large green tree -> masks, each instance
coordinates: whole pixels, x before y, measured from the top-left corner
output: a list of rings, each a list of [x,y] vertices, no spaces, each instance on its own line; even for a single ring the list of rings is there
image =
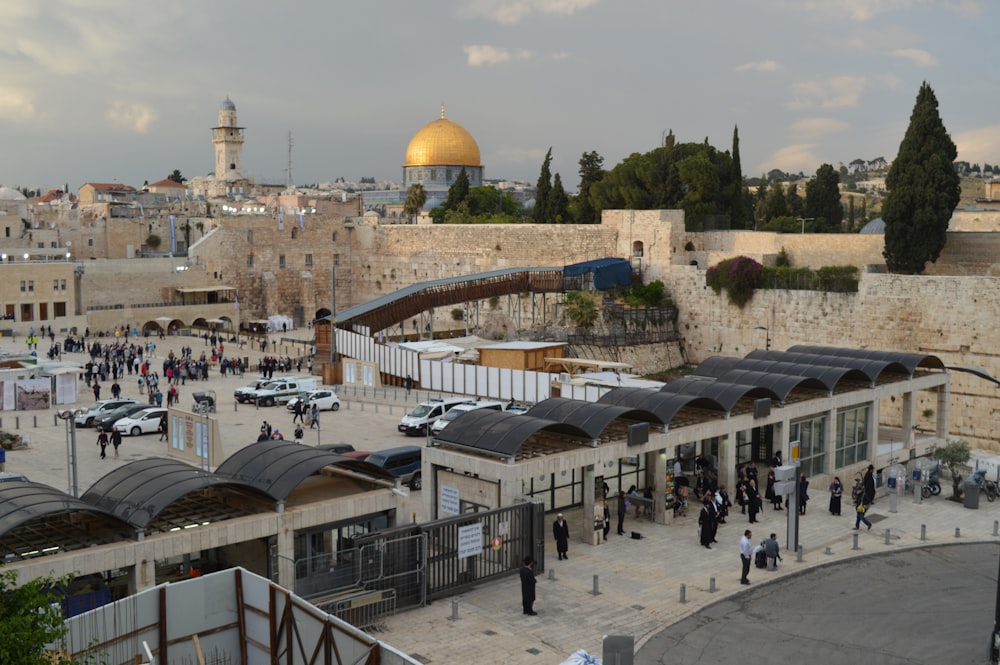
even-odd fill
[[[883,253],[890,271],[902,273],[921,274],[928,262],[936,262],[945,244],[949,220],[960,198],[960,180],[953,164],[957,156],[957,150],[940,117],[935,93],[925,81],[919,90],[907,130],[886,179],[887,195],[883,203],[882,216],[885,223],[885,244]]]
[[[547,205],[548,210],[547,215],[551,223],[572,223],[573,221],[568,210],[569,200],[561,180],[560,174],[556,173],[554,177],[553,185]]]
[[[167,176],[168,180],[181,184],[182,184],[187,180],[181,173],[180,169],[175,169],[171,174]]]
[[[466,202],[469,196],[470,183],[464,166],[460,171],[451,187],[449,189],[448,194],[442,206],[445,210],[456,210],[461,204]]]
[[[840,200],[839,183],[839,173],[829,164],[822,164],[817,170],[815,177],[806,184],[805,217],[814,219],[813,228],[818,232],[830,233],[842,231],[843,207]]]
[[[595,207],[591,199],[591,188],[593,184],[602,180],[605,174],[603,167],[603,158],[595,151],[583,154],[579,162],[579,169],[580,181],[578,194],[575,198],[576,222],[583,224],[600,223],[600,210]]]
[[[47,653],[46,646],[56,641],[66,633],[62,613],[55,590],[55,581],[48,578],[36,578],[18,586],[16,571],[7,571],[0,574],[0,636],[0,663],[15,665],[48,665],[68,663],[66,659]]]
[[[407,195],[403,207],[403,212],[409,217],[412,224],[415,216],[420,212],[426,202],[427,194],[421,183],[417,183],[410,186],[407,190]]]
[[[552,156],[552,150],[550,146],[547,152],[541,168],[539,177],[536,184],[535,201],[533,212],[533,218],[536,223],[552,223],[548,208],[550,194],[552,189],[551,174],[550,167]]]

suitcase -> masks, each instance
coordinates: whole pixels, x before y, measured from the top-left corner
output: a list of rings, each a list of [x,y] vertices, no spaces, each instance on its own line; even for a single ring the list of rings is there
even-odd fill
[[[761,549],[756,552],[755,557],[755,565],[758,569],[762,569],[766,568],[767,564],[767,557],[762,547]]]

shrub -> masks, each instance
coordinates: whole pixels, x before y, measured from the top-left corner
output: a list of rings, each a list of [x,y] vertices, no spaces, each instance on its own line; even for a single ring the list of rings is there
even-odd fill
[[[464,321],[464,310],[461,308],[453,308],[451,311],[451,317],[453,321]]]
[[[762,271],[762,265],[749,257],[739,256],[731,259],[727,259],[708,269],[706,276],[707,283],[717,294],[725,288],[730,303],[742,308],[751,300],[755,289],[763,286]]]

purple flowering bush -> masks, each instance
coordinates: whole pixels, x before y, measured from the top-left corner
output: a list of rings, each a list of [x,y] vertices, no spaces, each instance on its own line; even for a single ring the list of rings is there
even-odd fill
[[[709,268],[706,273],[706,283],[718,294],[724,289],[727,293],[729,302],[741,308],[752,299],[754,290],[763,286],[763,268],[760,263],[748,257],[740,256],[720,262],[715,266]]]

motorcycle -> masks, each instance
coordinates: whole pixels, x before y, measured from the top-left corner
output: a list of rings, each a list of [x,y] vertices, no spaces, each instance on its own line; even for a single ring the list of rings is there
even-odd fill
[[[933,495],[935,496],[940,494],[941,492],[940,476],[941,472],[940,464],[935,464],[930,470],[928,478],[928,482],[921,487],[921,494],[923,498],[928,498]]]
[[[985,478],[986,470],[977,470],[972,474],[971,478],[979,487],[981,491],[985,491],[988,502],[993,502],[1000,494],[1000,490],[995,482]]]

